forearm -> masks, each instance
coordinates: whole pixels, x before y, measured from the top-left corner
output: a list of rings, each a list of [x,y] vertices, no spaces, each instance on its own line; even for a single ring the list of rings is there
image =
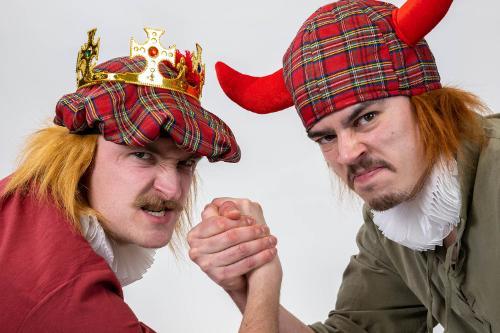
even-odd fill
[[[279,308],[279,333],[314,333],[314,331],[289,312],[281,305]]]
[[[303,323],[287,310],[282,306],[280,304],[279,309],[278,319],[279,325],[279,333],[313,333],[314,331]],[[228,292],[233,301],[237,306],[242,314],[245,312],[245,308],[247,301],[247,291],[243,292]]]
[[[279,286],[276,287],[263,284],[255,287],[252,285],[249,286],[247,301],[243,314],[243,318],[239,333],[279,333],[278,321],[280,305],[279,304]]]

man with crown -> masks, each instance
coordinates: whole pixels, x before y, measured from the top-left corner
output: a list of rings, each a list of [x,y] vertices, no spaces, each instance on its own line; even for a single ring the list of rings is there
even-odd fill
[[[364,222],[355,238],[360,252],[352,257],[344,273],[334,310],[330,311],[327,320],[307,326],[281,306],[278,312],[269,313],[265,321],[278,323],[280,332],[430,332],[438,322],[449,332],[500,332],[500,209],[500,120],[498,115],[485,116],[487,109],[473,93],[442,86],[434,58],[423,37],[436,26],[449,9],[452,0],[409,0],[400,8],[376,0],[341,0],[320,8],[305,21],[283,57],[283,68],[266,77],[254,77],[242,74],[222,63],[216,65],[219,81],[226,94],[242,107],[260,114],[280,111],[294,104],[310,139],[318,144],[329,166],[346,186],[364,200]],[[205,208],[203,221],[189,232],[190,256],[210,277],[226,290],[242,312],[248,307],[248,273],[261,264],[256,258],[263,250],[257,239],[239,227],[229,225],[216,229],[208,216],[247,215],[263,223],[264,219],[260,205],[248,199],[218,198]],[[215,239],[232,239],[222,246]],[[279,267],[278,260],[270,263]]]
[[[56,105],[55,125],[39,130],[29,139],[20,164],[13,174],[0,181],[0,286],[0,331],[6,332],[154,332],[138,320],[123,299],[122,287],[140,279],[153,262],[155,250],[168,244],[175,232],[179,238],[189,223],[190,206],[195,183],[194,172],[198,161],[205,155],[209,161],[238,162],[240,150],[230,129],[223,121],[199,105],[206,71],[201,61],[201,47],[193,53],[179,51],[173,46],[166,48],[161,45],[160,38],[164,31],[146,28],[148,40],[143,44],[131,40],[130,57],[119,57],[97,65],[99,42],[94,40],[95,29],[88,32],[88,41],[82,46],[77,59],[77,90],[62,97]],[[262,279],[257,270],[253,276],[253,290],[256,295],[265,295]],[[247,228],[259,230],[263,228],[253,222]]]

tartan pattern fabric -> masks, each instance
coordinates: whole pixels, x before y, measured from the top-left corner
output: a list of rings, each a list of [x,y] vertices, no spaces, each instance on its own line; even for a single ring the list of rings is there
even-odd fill
[[[441,87],[439,74],[432,54],[425,40],[421,40],[413,48],[407,45],[397,37],[392,25],[392,12],[396,7],[387,3],[371,0],[342,0],[320,8],[308,18],[299,30],[283,58],[284,77],[286,86],[292,96],[297,110],[307,130],[323,117],[331,113],[360,102],[401,95],[409,96],[416,95]]]
[[[180,148],[207,157],[212,162],[222,160],[228,162],[237,162],[240,158],[240,150],[233,134],[228,126],[215,115],[202,108],[198,100],[188,95],[175,91],[164,89],[117,82],[104,82],[100,84],[80,88],[75,92],[64,96],[57,102],[54,123],[66,127],[73,133],[101,133],[106,140],[119,144],[134,146],[144,146],[156,140],[161,136],[170,136]],[[123,57],[113,59],[95,67],[95,71],[109,71],[117,73],[130,72],[139,72],[145,67],[145,60],[141,57]],[[166,65],[160,62],[160,72],[168,78],[178,75]]]

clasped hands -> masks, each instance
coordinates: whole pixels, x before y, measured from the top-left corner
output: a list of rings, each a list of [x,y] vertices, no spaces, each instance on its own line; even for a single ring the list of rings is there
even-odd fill
[[[265,221],[262,209],[259,204],[246,199],[224,198],[217,198],[205,207],[201,215],[202,221],[188,233],[188,242],[190,247],[189,256],[210,278],[227,291],[242,312],[244,312],[248,301],[253,294],[259,297],[273,297],[279,294],[282,276],[282,272],[276,249],[277,239],[272,235]]]

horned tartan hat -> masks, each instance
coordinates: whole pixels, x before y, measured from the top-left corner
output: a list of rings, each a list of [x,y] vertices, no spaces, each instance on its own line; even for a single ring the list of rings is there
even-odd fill
[[[433,55],[423,37],[437,25],[450,7],[452,0],[409,0],[400,9],[388,3],[372,0],[343,0],[318,8],[303,24],[283,57],[283,68],[270,75],[263,77],[255,77],[242,74],[221,62],[215,64],[220,85],[230,98],[245,109],[261,114],[280,111],[294,104],[307,131],[324,116],[360,102],[401,95],[408,96],[418,95],[441,87],[440,78]]]
[[[134,146],[145,146],[163,136],[171,138],[179,148],[208,158],[212,162],[222,160],[228,162],[237,162],[240,158],[240,150],[231,129],[219,118],[202,107],[199,101],[205,76],[205,68],[201,61],[201,47],[197,46],[197,51],[182,53],[173,46],[164,49],[159,40],[164,31],[155,29],[145,28],[148,38],[145,43],[140,44],[131,39],[130,56],[115,58],[98,65],[93,64],[97,61],[99,40],[94,41],[95,29],[88,32],[88,42],[82,46],[77,59],[77,88],[76,92],[65,95],[57,102],[56,109],[55,124],[67,127],[73,134],[100,133],[106,140],[119,144]]]

